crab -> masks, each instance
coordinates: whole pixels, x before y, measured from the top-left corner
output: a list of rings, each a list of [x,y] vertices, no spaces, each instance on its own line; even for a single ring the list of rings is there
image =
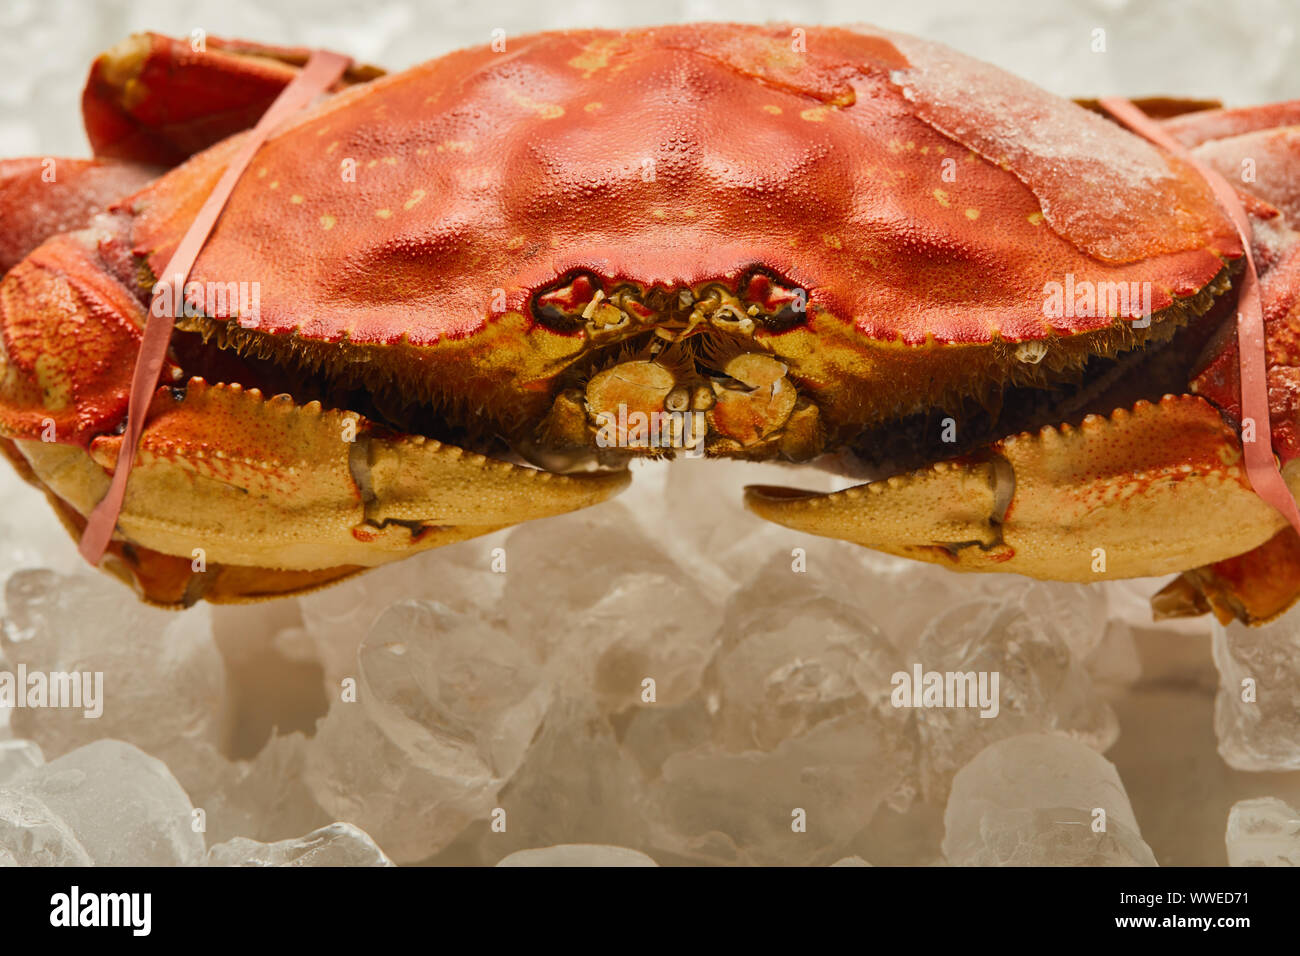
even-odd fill
[[[968,572],[1006,572],[1069,582],[1179,574],[1153,601],[1157,612],[1267,621],[1300,595],[1300,536],[1253,491],[1244,468],[1234,314],[1246,254],[1241,234],[1194,166],[1132,134],[1087,102],[1069,102],[938,44],[877,29],[702,24],[637,30],[549,32],[453,53],[395,75],[357,65],[259,149],[193,267],[104,566],[163,606],[272,597],[321,586],[374,566],[521,522],[595,505],[624,488],[633,459],[695,454],[827,467],[858,482],[828,495],[763,485],[744,491],[751,511],[785,526]],[[0,164],[0,445],[22,475],[43,490],[74,537],[107,489],[123,438],[131,373],[159,274],[246,133],[307,60],[308,51],[209,38],[205,47],[144,33],[95,60],[82,103],[94,160],[17,160]],[[1300,102],[1227,110],[1205,102],[1153,98],[1138,105],[1203,161],[1234,180],[1251,219],[1265,314],[1272,445],[1290,489],[1300,488]]]

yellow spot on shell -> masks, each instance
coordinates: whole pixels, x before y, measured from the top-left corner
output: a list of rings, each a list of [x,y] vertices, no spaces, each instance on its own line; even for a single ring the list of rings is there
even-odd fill
[[[1040,210],[1030,214],[1027,217],[1029,223],[1036,226],[1041,225],[1044,220],[1044,217]]]
[[[822,238],[824,243],[829,247],[837,250],[843,248],[843,244],[839,237],[833,234],[824,234]]]
[[[517,236],[510,239],[506,244],[506,248],[510,250],[515,250],[521,248],[525,242],[524,236]]]
[[[265,178],[268,173],[267,169],[264,167],[257,169],[257,174],[258,178]]]
[[[801,118],[807,121],[814,122],[822,122],[831,108],[826,106],[820,106],[803,110],[800,114]]]
[[[392,166],[396,165],[398,161],[396,157],[391,156],[387,157],[384,157],[381,161],[385,164]]]
[[[376,217],[383,219],[389,219],[392,215],[392,210],[383,207],[375,212]]]
[[[331,142],[325,151],[327,155],[332,153],[336,150],[339,145],[339,141],[336,140]]]
[[[595,112],[603,108],[603,104],[598,101],[588,102],[584,107],[584,111],[590,113]]]
[[[980,212],[977,208],[966,208],[965,212],[966,218],[973,220],[978,219]]]
[[[941,206],[947,208],[950,204],[949,195],[943,189],[935,189],[933,192],[934,197]]]
[[[426,196],[426,192],[421,189],[414,189],[411,196],[404,204],[404,209],[409,210],[419,203]]]
[[[651,211],[652,217],[658,219],[662,219],[666,218],[666,212],[662,209],[656,208]]]
[[[534,112],[542,119],[555,119],[564,115],[564,108],[557,104],[542,103],[524,95],[512,87],[507,87],[506,92],[510,99],[520,106]]]
[[[293,204],[302,204],[304,201],[304,197],[299,194],[295,194],[290,197],[290,202]]]
[[[773,104],[767,104],[762,106],[763,111],[773,115],[779,115],[783,112],[780,106]]]
[[[278,180],[274,180],[267,186],[271,190],[275,190],[279,188],[279,184]]]
[[[322,215],[320,218],[320,224],[324,230],[328,230],[332,229],[336,222],[335,216],[327,215]]]
[[[579,54],[568,61],[569,65],[584,72],[583,79],[590,78],[592,74],[608,65],[611,53],[618,43],[613,39],[599,39],[593,41],[583,48]]]
[[[450,140],[439,144],[435,148],[438,153],[450,152],[469,153],[473,151],[474,145],[472,141],[462,140]]]

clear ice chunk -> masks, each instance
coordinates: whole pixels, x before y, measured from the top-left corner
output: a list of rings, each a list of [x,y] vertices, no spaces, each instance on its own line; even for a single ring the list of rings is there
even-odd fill
[[[202,862],[206,848],[187,795],[163,763],[129,743],[107,739],[89,744],[17,777],[0,801],[6,808],[6,830],[0,843],[12,856],[52,855],[51,863],[84,863],[74,844],[79,845],[93,865],[130,866],[196,865]]]
[[[1215,728],[1220,756],[1234,769],[1253,771],[1300,771],[1300,650],[1300,606],[1271,622],[1258,626],[1247,626],[1235,621],[1226,627],[1213,623],[1213,657],[1221,677],[1215,708]]]
[[[588,844],[569,844],[515,851],[500,860],[496,865],[502,867],[654,867],[658,865],[653,858],[637,850],[616,846]]]
[[[1278,798],[1268,797],[1238,801],[1230,810],[1226,831],[1226,846],[1229,866],[1300,866],[1300,811]]]
[[[546,711],[550,693],[535,657],[501,628],[437,602],[401,602],[389,608],[377,620],[359,650],[360,701],[372,721],[417,764],[433,772],[504,782],[515,772]]]
[[[696,690],[712,652],[717,618],[716,605],[682,565],[671,558],[652,536],[641,529],[631,511],[615,501],[587,511],[523,525],[511,532],[504,545],[508,566],[504,598],[510,635],[531,646],[560,692],[595,696],[603,711],[621,711],[640,703],[647,679],[654,680],[654,695],[659,703],[680,703]]]
[[[88,719],[81,708],[20,708],[13,711],[13,732],[38,742],[47,756],[55,757],[102,738],[122,739],[163,760],[197,802],[204,803],[226,764],[219,752],[225,673],[224,663],[212,640],[210,606],[200,605],[178,614],[128,600],[119,582],[92,570],[66,575],[47,570],[28,570],[16,573],[7,581],[7,622],[0,644],[12,668],[24,663],[29,671],[88,673],[101,689],[101,715]]]
[[[1079,627],[1068,620],[1072,615],[1089,613],[1090,600],[1070,586],[1052,589],[1055,598],[1050,604],[1040,599],[1049,589],[1012,580],[1003,597],[994,593],[956,604],[934,615],[917,642],[913,659],[925,672],[986,674],[998,676],[997,716],[984,717],[981,707],[912,708],[919,737],[919,773],[922,792],[931,800],[943,801],[955,773],[991,742],[1019,734],[1039,732],[1065,732],[1101,752],[1118,739],[1118,721],[1109,704],[1095,690],[1084,663],[1072,652],[1071,639],[1080,650],[1095,647],[1102,630],[1081,641]],[[1055,610],[1044,615],[1044,603]]]
[[[34,795],[23,790],[0,787],[0,866],[88,866],[94,864],[91,855],[78,840],[71,826]]]
[[[11,739],[9,740],[0,740],[0,786],[5,786],[21,774],[44,763],[43,751],[36,742],[24,739]]]
[[[1129,801],[1115,766],[1087,745],[1060,735],[1026,734],[1000,740],[982,751],[955,775],[945,814],[944,854],[949,864],[965,866],[1155,866],[1155,856],[1143,841]]]
[[[348,823],[334,823],[299,838],[265,843],[241,837],[210,847],[205,863],[209,866],[266,867],[390,867],[394,864],[365,832]]]

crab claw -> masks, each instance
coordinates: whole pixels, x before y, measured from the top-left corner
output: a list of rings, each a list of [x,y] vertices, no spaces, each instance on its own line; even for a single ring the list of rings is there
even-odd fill
[[[492,459],[418,436],[392,436],[375,429],[357,413],[322,409],[316,401],[298,406],[286,395],[265,399],[259,392],[192,379],[182,394],[164,387],[155,396],[118,524],[117,555],[146,597],[162,605],[247,596],[229,583],[231,567],[243,583],[256,568],[273,577],[281,568],[294,571],[277,587],[256,596],[293,592],[404,556],[490,532],[523,521],[559,514],[604,501],[627,484],[626,472],[560,476]],[[74,529],[106,492],[121,441],[120,436],[100,436],[85,450],[75,445],[23,440],[14,443],[37,481],[65,504]],[[143,550],[155,564],[168,555],[184,555],[183,564],[195,573],[178,582],[174,569],[162,576],[138,557]],[[210,585],[224,581],[225,595]]]
[[[1157,403],[1140,402],[1130,411],[1119,409],[1106,418],[1090,414],[1079,426],[1049,427],[999,440],[977,454],[827,495],[760,486],[746,489],[746,505],[760,516],[798,530],[848,540],[884,552],[946,565],[956,570],[1011,572],[1042,579],[1077,581],[1159,575],[1210,564],[1257,547],[1281,529],[1284,519],[1254,494],[1247,480],[1238,439],[1211,404],[1198,397],[1169,395]],[[1300,487],[1293,473],[1290,486]]]

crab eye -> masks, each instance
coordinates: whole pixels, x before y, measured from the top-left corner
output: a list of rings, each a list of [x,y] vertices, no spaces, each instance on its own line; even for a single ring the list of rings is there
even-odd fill
[[[585,326],[584,312],[592,301],[602,292],[602,284],[599,278],[592,273],[580,272],[570,274],[553,284],[537,292],[532,296],[531,309],[534,320],[544,327],[561,334],[572,334],[581,331]]]
[[[764,328],[772,332],[784,332],[802,325],[806,322],[807,318],[806,306],[797,308],[792,305],[787,305],[774,314],[760,316],[759,321]]]
[[[746,276],[739,285],[740,294],[744,302],[757,307],[757,313],[750,312],[762,327],[771,332],[783,332],[806,323],[809,292],[785,277],[769,269],[760,267],[755,269]]]
[[[552,331],[563,334],[573,334],[581,331],[584,327],[582,316],[566,313],[554,307],[544,306],[535,306],[533,310],[534,319],[540,325]]]

